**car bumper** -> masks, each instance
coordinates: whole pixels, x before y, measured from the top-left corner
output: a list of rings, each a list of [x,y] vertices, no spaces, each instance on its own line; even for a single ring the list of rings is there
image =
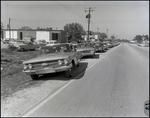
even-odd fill
[[[91,53],[91,52],[87,53],[82,53],[82,57],[85,56],[90,56],[95,54],[95,52]]]
[[[100,48],[96,48],[96,51],[102,51],[103,49],[101,46]]]
[[[44,69],[30,70],[25,70],[24,72],[24,70],[22,71],[29,75],[38,74],[43,74],[54,73],[58,72],[65,71],[69,70],[72,66],[72,64],[70,64],[66,66],[56,67],[55,68],[49,67],[45,67]]]

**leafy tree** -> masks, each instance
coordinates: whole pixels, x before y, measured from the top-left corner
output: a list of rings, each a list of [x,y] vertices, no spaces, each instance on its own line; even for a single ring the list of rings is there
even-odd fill
[[[68,23],[70,24],[67,24],[64,26],[64,30],[67,34],[68,32],[68,42],[77,41],[75,42],[80,42],[82,38],[82,35],[85,34],[85,31],[81,25],[82,24],[76,23]]]
[[[133,38],[138,42],[136,43],[141,43],[142,41],[142,36],[141,35],[137,35]]]
[[[102,39],[103,39],[107,38],[107,34],[105,33],[100,33]]]
[[[40,30],[52,30],[52,28],[50,27],[44,28],[38,27],[35,29]]]
[[[111,39],[115,39],[115,36],[113,35],[112,34]]]

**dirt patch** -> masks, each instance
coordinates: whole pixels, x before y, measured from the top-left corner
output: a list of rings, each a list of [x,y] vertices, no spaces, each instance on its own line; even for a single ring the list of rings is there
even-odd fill
[[[29,76],[22,72],[22,60],[25,60],[33,58],[39,55],[39,52],[37,51],[32,51],[20,52],[12,51],[9,49],[2,49],[1,52],[1,83],[1,96],[2,98],[7,97],[13,93],[19,90],[27,87],[31,85],[32,84],[36,84],[36,82],[33,82]],[[27,85],[22,87],[22,85],[26,83],[28,83]]]

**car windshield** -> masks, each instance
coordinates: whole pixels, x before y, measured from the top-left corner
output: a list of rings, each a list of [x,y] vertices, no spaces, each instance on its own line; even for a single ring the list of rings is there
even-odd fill
[[[69,45],[65,44],[67,45],[63,44],[61,45],[56,45],[48,46],[41,48],[41,53],[40,54],[54,53],[65,52],[70,52],[70,50]]]

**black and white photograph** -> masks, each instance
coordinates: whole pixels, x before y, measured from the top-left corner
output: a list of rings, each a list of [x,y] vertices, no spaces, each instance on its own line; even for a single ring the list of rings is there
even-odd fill
[[[149,117],[149,1],[2,1],[1,2],[1,117]]]

